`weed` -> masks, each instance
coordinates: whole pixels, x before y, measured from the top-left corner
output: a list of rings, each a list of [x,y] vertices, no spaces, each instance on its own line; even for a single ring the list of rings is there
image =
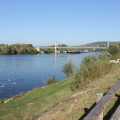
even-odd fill
[[[46,82],[45,83],[46,85],[50,85],[56,83],[55,78],[55,76],[52,76],[52,78],[47,78]]]

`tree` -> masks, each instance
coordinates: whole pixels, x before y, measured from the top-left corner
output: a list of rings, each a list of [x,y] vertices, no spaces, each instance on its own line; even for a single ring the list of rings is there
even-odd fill
[[[0,54],[36,54],[37,52],[37,51],[33,46],[32,44],[26,44],[28,45],[24,44],[18,44],[8,45],[0,44]]]
[[[1,52],[0,50],[1,54],[10,54],[10,47],[8,45],[4,45],[2,46],[1,47]]]

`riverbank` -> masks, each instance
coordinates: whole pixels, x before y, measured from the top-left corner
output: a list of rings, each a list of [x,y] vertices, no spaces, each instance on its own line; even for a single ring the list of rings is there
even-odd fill
[[[0,106],[0,120],[5,120],[3,119],[10,120],[26,120],[26,119],[30,120],[34,118],[40,118],[40,120],[47,120],[51,119],[58,120],[65,120],[67,119],[72,120],[76,120],[81,117],[84,113],[84,109],[86,108],[90,108],[95,101],[95,94],[99,92],[105,93],[120,77],[120,64],[115,64],[112,68],[108,74],[95,81],[92,82],[82,90],[76,92],[72,92],[70,89],[70,85],[72,81],[69,79],[62,80],[52,85],[41,87],[36,88],[26,93],[13,97],[13,99],[6,103],[1,103]],[[114,104],[114,100],[110,105],[108,109],[111,108],[112,104]],[[108,111],[107,109],[106,112]]]
[[[72,93],[69,88],[70,86],[71,81],[69,80],[62,80],[52,85],[43,87],[39,87],[32,90],[26,93],[18,95],[13,97],[13,99],[6,103],[1,103],[0,106],[0,118],[1,120],[4,119],[9,120],[7,119],[16,120],[25,120],[29,118],[30,119],[34,118],[36,115],[44,113],[46,110],[50,109],[53,105],[58,104],[62,101],[63,101],[68,98]]]

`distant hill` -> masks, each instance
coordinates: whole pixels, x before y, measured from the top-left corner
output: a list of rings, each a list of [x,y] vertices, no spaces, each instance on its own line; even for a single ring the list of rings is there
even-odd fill
[[[108,43],[107,41],[102,41],[104,42],[95,42],[83,45],[79,45],[81,46],[90,47],[94,47],[92,46],[96,47],[98,46],[101,47],[106,47]],[[109,42],[109,44],[113,44],[118,43],[118,42]],[[119,42],[119,43],[120,43],[120,42]]]

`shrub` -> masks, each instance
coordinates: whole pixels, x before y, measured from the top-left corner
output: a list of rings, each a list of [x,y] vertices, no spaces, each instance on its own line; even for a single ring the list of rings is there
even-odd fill
[[[109,58],[111,58],[111,60],[115,60],[120,59],[120,54],[115,54],[117,55],[113,55]]]
[[[117,45],[110,45],[108,50],[110,54],[115,55],[119,53],[119,46]]]
[[[68,62],[64,64],[61,71],[65,73],[67,76],[68,77],[74,73],[75,71],[75,65],[70,61],[68,61]]]
[[[50,85],[56,83],[55,78],[55,76],[52,76],[52,78],[47,78],[46,82],[45,83],[46,85]]]
[[[5,101],[5,99],[1,99],[1,103],[4,103]]]
[[[102,55],[97,56],[99,57],[91,56],[86,56],[82,62],[79,68],[75,74],[74,76],[74,80],[72,84],[72,88],[76,88],[74,89],[82,87],[94,80],[98,78],[109,71],[111,66],[111,64],[109,64],[109,58],[102,54]]]

